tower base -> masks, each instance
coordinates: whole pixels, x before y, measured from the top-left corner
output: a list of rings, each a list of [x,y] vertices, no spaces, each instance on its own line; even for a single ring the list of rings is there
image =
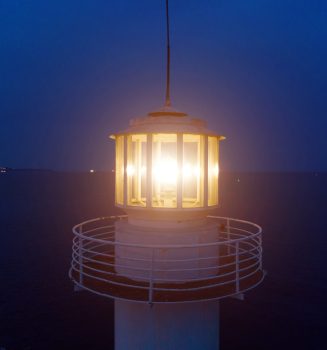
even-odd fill
[[[193,303],[165,304],[155,304],[151,306],[147,304],[128,302],[130,301],[115,300],[115,350],[219,350],[219,301],[213,301]]]

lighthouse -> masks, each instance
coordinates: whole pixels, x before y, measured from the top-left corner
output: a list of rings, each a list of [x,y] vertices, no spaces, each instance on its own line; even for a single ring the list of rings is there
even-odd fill
[[[166,1],[167,35],[167,77],[166,98],[164,106],[141,117],[132,119],[125,130],[114,132],[109,136],[115,141],[115,205],[124,211],[124,215],[95,218],[74,226],[72,263],[69,274],[77,290],[84,290],[115,300],[115,350],[189,350],[194,349],[219,350],[219,304],[221,299],[229,297],[243,298],[244,293],[260,284],[264,276],[262,265],[262,228],[256,224],[245,220],[217,216],[220,201],[219,190],[219,146],[225,137],[207,127],[205,121],[172,108],[170,100],[170,58],[168,1]]]

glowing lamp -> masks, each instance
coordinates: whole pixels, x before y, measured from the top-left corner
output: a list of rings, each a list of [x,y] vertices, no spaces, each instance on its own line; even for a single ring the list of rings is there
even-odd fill
[[[192,210],[200,211],[213,209],[218,206],[219,147],[219,142],[225,138],[207,129],[204,121],[190,117],[185,113],[178,112],[169,107],[165,107],[158,111],[149,113],[146,117],[130,120],[130,127],[126,130],[110,136],[116,141],[116,171],[115,198],[116,206],[121,207],[131,215],[135,214],[135,209],[145,208],[153,211],[158,215],[169,212],[173,208],[175,213],[181,213]]]

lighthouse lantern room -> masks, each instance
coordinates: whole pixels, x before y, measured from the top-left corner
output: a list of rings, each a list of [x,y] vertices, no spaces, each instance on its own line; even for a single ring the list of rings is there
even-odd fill
[[[131,120],[129,129],[111,136],[116,142],[116,193],[115,197],[116,205],[129,211],[134,208],[142,208],[164,210],[167,216],[167,209],[197,209],[206,210],[215,208],[218,204],[218,178],[219,172],[218,153],[219,141],[225,138],[207,129],[204,121],[190,117],[185,113],[178,112],[166,107],[157,112],[149,113],[146,117]]]

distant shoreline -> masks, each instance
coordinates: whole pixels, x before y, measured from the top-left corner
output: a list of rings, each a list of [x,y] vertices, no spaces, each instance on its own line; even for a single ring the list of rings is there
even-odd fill
[[[88,173],[92,174],[99,173],[114,173],[115,171],[114,169],[110,170],[96,170],[92,171],[88,170],[59,170],[39,168],[20,168],[0,167],[0,173],[18,172],[25,173],[29,172],[38,173],[36,172],[43,173],[84,173]],[[293,170],[235,170],[223,170],[219,173],[221,174],[311,174],[316,176],[326,174],[327,170],[316,171],[314,170],[299,171]]]

